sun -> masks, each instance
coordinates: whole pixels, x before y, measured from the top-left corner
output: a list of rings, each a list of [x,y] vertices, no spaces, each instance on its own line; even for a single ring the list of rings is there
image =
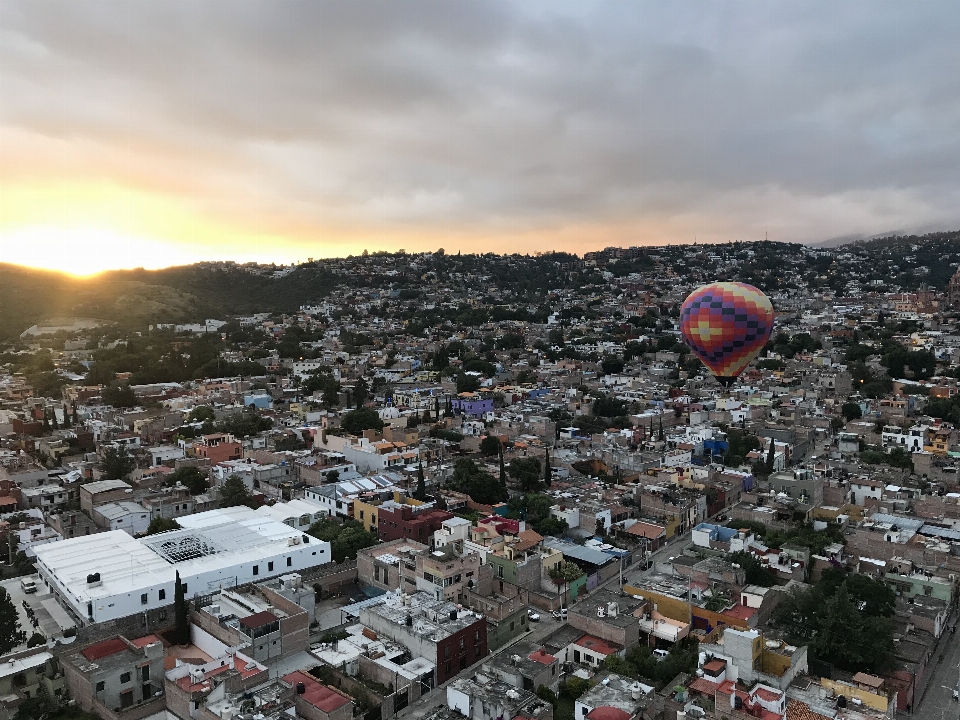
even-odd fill
[[[9,263],[63,272],[80,277],[93,275],[107,270],[139,267],[153,269],[194,262],[199,259],[182,246],[120,233],[112,230],[89,227],[32,226],[23,228],[9,229],[0,232],[0,260]]]

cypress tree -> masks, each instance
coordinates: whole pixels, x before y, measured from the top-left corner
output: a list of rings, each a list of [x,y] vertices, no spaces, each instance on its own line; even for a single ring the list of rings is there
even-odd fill
[[[547,489],[551,486],[552,478],[550,462],[549,449],[547,448],[545,453],[544,468],[544,482]]]
[[[421,459],[418,467],[417,486],[414,496],[415,499],[423,501],[426,497],[425,483],[422,459]]]
[[[176,643],[182,645],[190,644],[189,614],[185,596],[184,586],[177,571],[175,582],[174,612],[175,616],[175,630],[174,632]]]
[[[766,462],[767,470],[768,474],[773,472],[775,459],[775,440],[771,436],[770,441],[770,446]]]
[[[503,451],[503,446],[501,442],[499,449],[499,476],[500,484],[504,490],[506,488],[506,473],[505,469]]]
[[[662,418],[662,414],[659,419],[659,439],[661,442],[665,440],[665,435],[663,427]]]

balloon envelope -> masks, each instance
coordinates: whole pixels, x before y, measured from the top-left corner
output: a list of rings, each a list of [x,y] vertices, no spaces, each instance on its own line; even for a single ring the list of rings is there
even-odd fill
[[[774,314],[771,302],[763,292],[748,284],[731,282],[719,282],[700,287],[688,296],[681,308],[681,332],[686,343],[723,385],[730,385],[762,349],[771,335],[774,322]]]

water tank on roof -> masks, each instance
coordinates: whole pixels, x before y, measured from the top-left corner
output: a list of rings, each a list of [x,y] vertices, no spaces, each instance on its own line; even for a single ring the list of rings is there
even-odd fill
[[[305,690],[306,690],[304,682],[297,682],[296,685],[296,694],[301,695],[305,694]]]

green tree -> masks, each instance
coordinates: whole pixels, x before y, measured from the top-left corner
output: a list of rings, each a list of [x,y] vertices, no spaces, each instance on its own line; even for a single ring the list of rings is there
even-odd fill
[[[487,435],[480,441],[479,450],[482,457],[489,457],[500,453],[502,444],[498,437],[491,435]]]
[[[510,463],[508,469],[511,478],[518,482],[523,492],[535,492],[539,490],[541,486],[541,477],[542,473],[540,459],[529,457],[527,458],[515,458]]]
[[[543,482],[546,488],[550,488],[552,484],[552,475],[550,461],[549,450],[548,448],[545,449],[544,470]]]
[[[414,494],[414,498],[422,501],[426,499],[426,493],[425,482],[422,459],[421,460],[418,467],[417,482],[417,487]]]
[[[136,461],[123,444],[118,446],[107,446],[102,450],[99,466],[101,473],[102,479],[110,479],[119,480],[124,478],[136,468]]]
[[[353,393],[353,399],[357,408],[362,408],[366,401],[369,395],[369,387],[365,379],[361,377],[356,382]]]
[[[457,393],[467,392],[476,392],[480,387],[480,381],[478,377],[461,372],[457,376],[456,381]]]
[[[189,644],[191,640],[190,635],[189,611],[185,596],[184,586],[177,570],[175,578],[174,609],[174,616],[175,624],[173,638],[175,644],[181,645],[185,645]]]
[[[777,579],[773,572],[767,568],[751,553],[743,551],[738,551],[729,555],[727,559],[732,563],[740,565],[745,571],[747,584],[758,585],[764,587],[771,587],[775,585]]]
[[[26,633],[21,630],[19,616],[10,596],[5,588],[0,587],[0,656],[9,653],[16,647],[24,643],[26,639]]]
[[[104,402],[116,408],[130,408],[138,406],[138,401],[132,389],[126,385],[109,385],[102,390],[101,395]]]
[[[859,403],[851,402],[847,402],[842,405],[841,412],[848,422],[862,417],[862,410]]]
[[[34,632],[27,641],[27,647],[31,648],[46,644],[47,639],[42,633],[38,632]]]
[[[508,500],[508,494],[500,482],[489,473],[483,470],[472,460],[468,458],[462,458],[457,460],[454,466],[454,471],[449,482],[450,487],[455,490],[467,494],[476,502],[484,504],[494,504]]]
[[[206,406],[196,406],[190,413],[188,418],[190,422],[206,422],[215,420],[215,413],[212,407]]]
[[[576,580],[585,574],[583,570],[575,563],[567,562],[562,562],[549,571],[549,576],[558,584],[564,584],[572,582]]]
[[[199,468],[192,466],[184,466],[176,470],[167,477],[165,484],[169,486],[174,486],[179,482],[188,490],[191,495],[198,495],[206,492],[209,488],[209,484],[204,474]]]
[[[180,525],[173,519],[159,517],[155,517],[151,521],[145,534],[149,535],[180,529]]]
[[[350,411],[344,414],[341,419],[341,428],[350,434],[359,435],[365,430],[371,429],[379,431],[383,428],[384,423],[380,418],[376,410],[369,408],[360,408]]]
[[[221,507],[232,507],[244,505],[253,508],[255,504],[252,495],[243,481],[238,475],[231,475],[220,485]]]

